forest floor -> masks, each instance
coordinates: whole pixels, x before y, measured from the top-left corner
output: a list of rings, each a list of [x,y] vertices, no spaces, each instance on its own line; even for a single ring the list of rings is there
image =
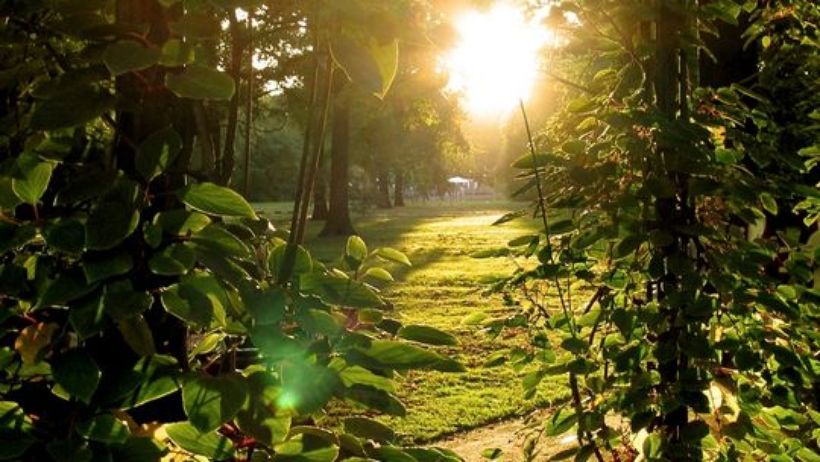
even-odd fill
[[[473,259],[470,255],[475,252],[505,245],[510,240],[534,230],[534,224],[521,220],[500,226],[490,226],[498,217],[524,205],[503,201],[441,202],[437,201],[386,210],[373,210],[354,216],[355,226],[370,248],[389,246],[405,252],[414,265],[406,269],[395,268],[396,281],[384,290],[385,297],[395,306],[395,316],[405,323],[427,324],[450,332],[458,337],[460,345],[441,350],[462,362],[468,371],[460,374],[417,371],[407,375],[398,393],[408,409],[406,417],[386,419],[407,441],[438,444],[458,450],[468,461],[481,460],[481,450],[497,446],[507,454],[506,460],[518,460],[513,451],[520,452],[528,433],[530,417],[541,414],[543,409],[566,400],[568,394],[563,376],[549,377],[542,382],[535,397],[525,400],[521,380],[524,371],[518,373],[506,366],[487,368],[482,365],[492,353],[522,342],[523,332],[493,339],[467,319],[492,318],[509,314],[515,309],[504,305],[499,295],[483,296],[483,287],[491,278],[508,274],[515,268],[508,258]],[[322,223],[311,223],[306,246],[320,259],[330,261],[337,259],[344,247],[345,238],[317,238]],[[290,205],[279,203],[256,204],[276,223],[286,223]]]

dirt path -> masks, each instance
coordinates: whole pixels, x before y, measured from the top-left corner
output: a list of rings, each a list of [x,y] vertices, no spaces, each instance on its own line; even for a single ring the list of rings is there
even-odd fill
[[[498,460],[509,462],[525,461],[524,450],[528,443],[539,436],[539,430],[550,414],[550,410],[536,410],[528,415],[498,422],[474,429],[456,434],[434,443],[435,446],[449,449],[456,452],[468,462],[487,461],[483,454],[485,450],[495,448],[501,449],[502,455]],[[570,448],[575,444],[574,435],[570,433],[557,438],[552,438],[541,436],[536,447],[534,461],[546,460],[549,456]]]

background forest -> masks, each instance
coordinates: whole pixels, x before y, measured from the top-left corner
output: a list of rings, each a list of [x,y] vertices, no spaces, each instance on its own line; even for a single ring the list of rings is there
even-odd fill
[[[820,174],[820,6],[809,0],[540,0],[500,2],[455,0],[0,0],[0,460],[96,461],[203,460],[291,461],[630,460],[820,461],[820,311]],[[442,436],[516,417],[525,441],[511,434],[476,451],[463,444],[478,432],[443,441]]]

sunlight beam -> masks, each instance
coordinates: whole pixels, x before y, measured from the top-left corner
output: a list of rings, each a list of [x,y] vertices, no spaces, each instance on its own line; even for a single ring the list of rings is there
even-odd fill
[[[550,32],[536,21],[527,19],[522,10],[506,3],[499,3],[489,10],[468,12],[459,17],[455,23],[459,38],[456,46],[443,58],[444,66],[450,77],[448,88],[462,94],[468,111],[475,116],[487,116],[504,114],[515,108],[519,100],[528,98],[538,75],[538,52],[551,38]]]

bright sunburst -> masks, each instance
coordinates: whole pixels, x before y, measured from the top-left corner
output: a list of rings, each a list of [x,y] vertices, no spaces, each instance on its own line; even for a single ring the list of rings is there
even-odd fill
[[[486,11],[473,11],[465,14],[456,21],[459,40],[455,48],[444,57],[444,65],[450,75],[449,88],[463,93],[467,108],[473,115],[484,116],[503,114],[515,106],[520,98],[527,99],[538,75],[538,52],[551,37],[549,31],[532,20],[528,20],[520,9],[505,3],[501,3]]]

